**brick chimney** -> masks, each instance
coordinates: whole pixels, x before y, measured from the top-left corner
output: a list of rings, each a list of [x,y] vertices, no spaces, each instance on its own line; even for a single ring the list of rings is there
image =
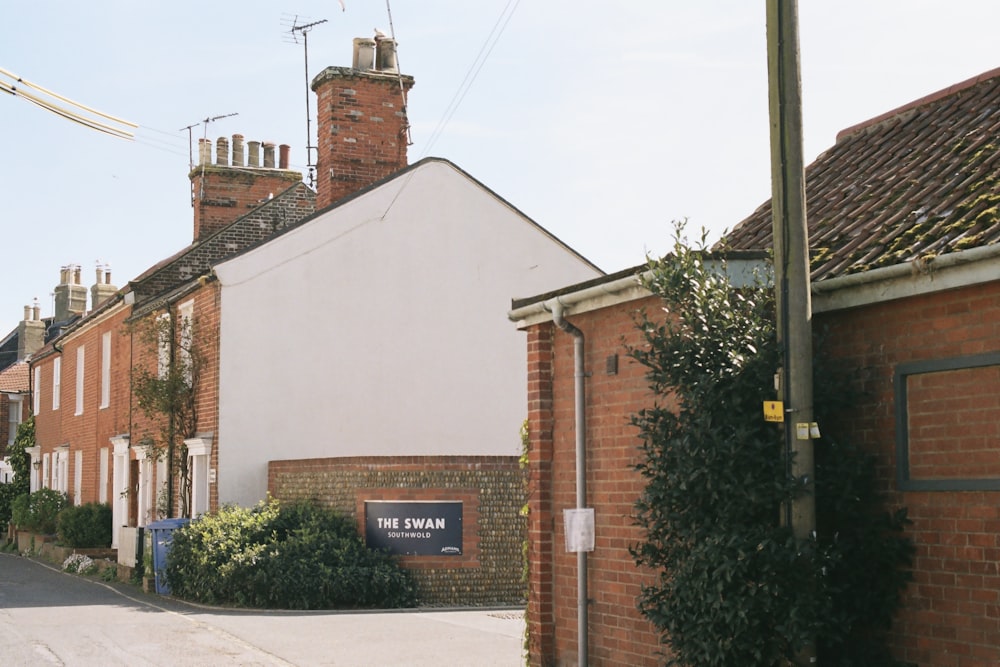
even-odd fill
[[[280,146],[280,162],[275,168],[275,144],[263,143],[263,167],[260,163],[261,141],[248,141],[246,153],[242,134],[233,134],[232,139],[232,158],[230,158],[230,140],[222,136],[216,140],[216,158],[212,162],[212,142],[207,139],[199,139],[199,162],[189,174],[192,185],[192,205],[194,209],[193,241],[197,242],[218,231],[277,194],[302,181],[302,173],[288,169],[288,145]]]
[[[36,298],[33,306],[24,306],[24,319],[18,324],[18,340],[17,361],[20,362],[25,360],[43,347],[46,328],[45,324],[40,317],[40,307]]]
[[[61,323],[67,321],[74,315],[81,315],[86,312],[87,290],[81,283],[81,271],[79,265],[68,265],[61,268],[60,273],[60,283],[54,289],[54,323]]]
[[[110,266],[98,264],[96,268],[96,276],[95,283],[90,287],[91,299],[91,307],[94,311],[102,304],[117,293],[117,288],[111,282],[111,275]]]
[[[398,73],[395,42],[378,34],[375,39],[359,38],[354,40],[353,67],[328,67],[313,79],[311,86],[317,97],[318,152],[317,157],[317,208],[323,208],[407,166],[408,124],[406,109],[406,96],[414,83],[413,77]]]

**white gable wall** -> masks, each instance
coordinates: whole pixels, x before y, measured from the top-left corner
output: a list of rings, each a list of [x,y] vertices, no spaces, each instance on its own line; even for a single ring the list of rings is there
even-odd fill
[[[388,183],[330,211],[264,245],[215,267],[222,286],[219,421],[219,503],[251,504],[265,497],[267,461],[338,456],[444,455],[519,455],[519,428],[526,415],[526,352],[523,333],[513,330],[507,318],[511,298],[540,293],[597,276],[596,270],[448,163],[430,160]]]

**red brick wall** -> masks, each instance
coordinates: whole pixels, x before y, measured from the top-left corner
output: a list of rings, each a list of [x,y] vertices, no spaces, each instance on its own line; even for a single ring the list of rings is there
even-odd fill
[[[826,347],[839,365],[856,372],[856,388],[861,406],[844,425],[851,436],[881,457],[881,479],[893,506],[907,506],[912,523],[909,533],[916,543],[915,578],[906,592],[904,607],[896,622],[894,643],[897,657],[920,665],[983,667],[1000,665],[1000,491],[903,491],[896,482],[896,410],[893,377],[898,366],[1000,352],[1000,283],[993,283],[816,316],[816,330],[829,328]],[[910,471],[912,480],[999,477],[1000,445],[997,435],[999,368],[989,367],[910,375],[907,380]]]
[[[61,354],[57,351],[38,361],[42,369],[40,411],[36,418],[36,443],[41,446],[41,453],[50,455],[50,478],[53,464],[51,458],[54,448],[68,444],[70,448],[68,479],[68,492],[72,500],[76,494],[76,451],[83,451],[80,496],[81,503],[96,502],[100,499],[100,448],[112,448],[110,437],[129,431],[130,401],[128,383],[122,384],[121,377],[127,377],[131,352],[131,340],[124,328],[124,320],[130,312],[130,308],[120,308],[108,314],[95,317],[93,322],[70,333],[58,341]],[[109,405],[101,408],[102,337],[105,332],[111,333],[111,387]],[[82,346],[84,350],[84,401],[82,414],[76,414],[76,398],[77,352]],[[53,362],[58,355],[62,357],[60,403],[60,410],[52,410]],[[109,452],[107,496],[110,500],[111,461]]]
[[[951,479],[1000,478],[1000,452],[997,445],[1000,440],[1000,365],[937,371],[910,375],[907,379],[907,393],[909,468],[911,479]]]
[[[1000,665],[1000,491],[902,491],[896,483],[896,410],[893,377],[898,365],[1000,352],[1000,282],[987,285],[816,316],[816,330],[828,330],[825,346],[840,367],[852,371],[860,407],[840,423],[820,426],[845,433],[879,456],[879,482],[887,492],[890,508],[906,505],[913,523],[909,531],[916,544],[915,580],[910,586],[895,626],[894,649],[898,658],[922,665],[981,667]],[[651,402],[641,369],[623,356],[623,342],[638,343],[632,317],[637,304],[627,304],[568,317],[586,336],[587,399],[588,503],[596,509],[597,547],[588,560],[590,665],[654,665],[660,647],[654,629],[635,612],[639,586],[652,580],[637,569],[627,551],[642,536],[631,520],[632,506],[643,485],[634,470],[638,441],[627,417]],[[562,509],[574,506],[573,340],[570,336],[544,323],[527,331],[531,435],[529,497],[530,581],[528,614],[531,665],[568,665],[576,662],[576,563],[563,547]],[[911,478],[1000,477],[998,433],[1000,368],[988,366],[909,376],[909,405]],[[618,353],[618,375],[606,374],[608,356]],[[651,298],[643,304],[653,313],[659,303]]]
[[[587,505],[595,510],[595,550],[588,554],[588,652],[590,665],[657,665],[663,663],[656,629],[639,614],[636,605],[641,585],[654,583],[651,574],[638,568],[628,549],[642,539],[642,532],[634,523],[634,504],[645,484],[634,468],[639,459],[639,437],[629,421],[632,414],[653,402],[641,367],[626,356],[626,346],[641,343],[633,318],[640,306],[654,314],[660,303],[652,298],[566,318],[585,335],[586,399]],[[528,619],[530,665],[577,665],[577,555],[566,552],[562,510],[576,506],[575,418],[573,337],[545,323],[527,330],[529,417],[529,550],[530,558]]]
[[[134,446],[147,434],[159,437],[159,428],[142,413],[131,394],[131,375],[133,367],[155,370],[157,362],[156,350],[143,341],[142,324],[126,323],[132,308],[119,308],[112,315],[95,317],[59,340],[62,360],[60,410],[51,409],[53,359],[60,354],[56,351],[38,360],[42,369],[40,413],[36,417],[36,439],[43,453],[51,454],[57,446],[69,444],[69,496],[75,497],[76,451],[82,451],[81,502],[97,502],[100,498],[100,449],[109,448],[107,497],[111,499],[112,461],[113,449],[110,440],[115,435],[128,434]],[[212,433],[217,443],[218,405],[218,358],[219,284],[208,280],[191,294],[180,299],[180,303],[193,299],[197,330],[195,334],[204,360],[197,397],[198,431]],[[111,332],[111,388],[109,406],[100,408],[102,337],[105,332]],[[85,347],[84,411],[76,416],[76,374],[77,348]],[[210,486],[210,508],[214,510],[218,504],[216,485]],[[213,447],[209,467],[217,469],[217,448]],[[153,311],[142,318],[152,321],[163,311]]]
[[[301,173],[289,170],[254,168],[237,168],[213,165],[201,165],[190,172],[194,201],[193,241],[198,241],[216,232],[252,210],[272,196],[276,196],[302,180]]]
[[[394,75],[354,70],[349,68],[328,67],[313,80],[313,88],[317,96],[318,143],[317,166],[317,207],[322,209],[405,167],[407,163],[408,124],[400,78]],[[402,87],[408,92],[413,83],[412,77],[402,76]]]
[[[221,290],[218,282],[204,279],[196,290],[178,299],[170,307],[176,317],[178,306],[193,300],[193,331],[194,341],[201,359],[201,364],[195,398],[197,418],[196,433],[212,433],[212,451],[209,458],[209,468],[218,470],[218,374],[220,307]],[[132,366],[156,369],[157,363],[156,350],[141,340],[140,334],[136,333],[132,345]],[[136,404],[132,411],[132,444],[136,445],[147,432],[159,440],[161,429],[142,413]],[[209,485],[209,511],[218,510],[217,485],[213,483]],[[155,310],[143,316],[144,323],[135,325],[137,331],[144,326],[153,326],[152,322],[165,311]],[[174,494],[176,499],[180,491],[180,478],[175,476]],[[179,504],[175,501],[175,512],[179,511]],[[158,489],[162,481],[157,479],[156,484]],[[122,380],[128,382],[128,374]]]
[[[219,340],[221,305],[221,287],[217,281],[207,281],[190,297],[194,299],[195,334],[199,353],[202,363],[198,385],[196,391],[197,433],[213,433],[213,443],[209,461],[209,469],[218,470],[218,444],[219,439],[218,418],[218,406],[219,384],[218,378],[219,358]],[[209,511],[216,511],[218,507],[218,497],[217,484],[209,483]]]
[[[64,441],[62,437],[62,431],[61,410],[52,410],[52,399],[54,383],[53,376],[53,370],[56,358],[62,356],[57,353],[52,353],[32,361],[31,367],[32,379],[32,391],[39,394],[39,411],[35,416],[35,428],[36,444],[42,446],[42,453],[50,453],[53,448]],[[60,373],[60,386],[65,384],[66,375],[64,367]],[[60,390],[60,408],[64,409],[65,397]],[[36,367],[40,370],[37,384],[34,380]]]

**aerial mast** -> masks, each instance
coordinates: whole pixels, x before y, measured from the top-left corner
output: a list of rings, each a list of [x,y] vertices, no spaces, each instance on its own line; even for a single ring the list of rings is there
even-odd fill
[[[298,23],[298,16],[290,30],[293,36],[293,40],[298,43],[296,34],[301,34],[303,39],[306,92],[306,112],[307,140],[306,145],[308,178],[310,187],[315,189],[315,163],[313,159],[317,147],[312,144],[310,97],[308,55],[308,32],[314,27],[328,21],[323,19],[300,25]]]

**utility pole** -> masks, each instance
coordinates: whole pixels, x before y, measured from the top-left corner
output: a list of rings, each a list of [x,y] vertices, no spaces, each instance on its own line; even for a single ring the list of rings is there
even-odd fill
[[[818,429],[813,420],[812,347],[810,282],[803,155],[797,0],[767,0],[767,33],[774,259],[778,341],[783,357],[779,381],[784,420],[785,452],[792,476],[802,484],[803,492],[786,507],[784,521],[791,526],[798,544],[812,539],[815,532],[814,455],[812,438],[818,437]],[[815,646],[811,642],[796,656],[796,664],[802,667],[816,664]]]

